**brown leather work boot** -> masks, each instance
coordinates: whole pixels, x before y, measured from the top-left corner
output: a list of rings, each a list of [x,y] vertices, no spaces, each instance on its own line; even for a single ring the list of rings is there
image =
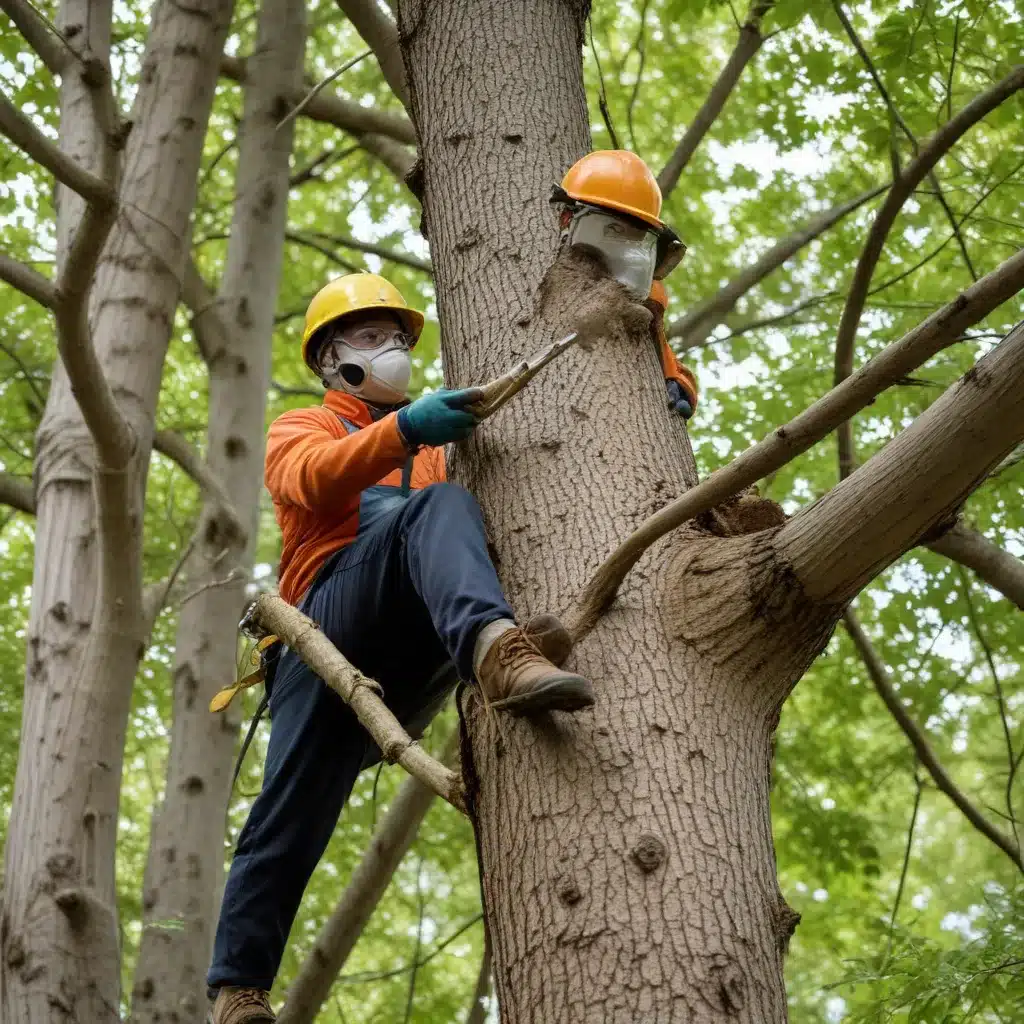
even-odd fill
[[[268,992],[253,988],[223,987],[219,989],[217,997],[207,1019],[208,1024],[275,1024],[277,1019],[270,1005]]]
[[[556,666],[561,667],[571,654],[573,644],[571,636],[566,628],[554,614],[542,613],[531,617],[522,629],[527,637],[538,649],[544,657]]]
[[[572,712],[594,705],[593,683],[583,677],[557,668],[545,658],[521,628],[512,628],[503,633],[494,640],[479,666],[478,681],[486,699],[493,708],[517,715],[530,715],[543,711],[558,710]]]

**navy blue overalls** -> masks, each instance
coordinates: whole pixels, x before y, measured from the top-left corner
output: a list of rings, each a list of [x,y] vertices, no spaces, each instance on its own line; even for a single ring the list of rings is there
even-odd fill
[[[410,464],[406,464],[402,488],[379,484],[361,493],[359,530],[355,541],[329,557],[299,605],[356,668],[382,685],[387,703],[410,733],[417,737],[441,707],[458,678],[472,679],[474,641],[481,627],[499,618],[513,619],[488,554],[482,517],[474,497],[456,485],[441,482],[409,493]],[[379,761],[379,751],[346,704],[287,647],[267,683],[271,725],[262,789],[241,832],[225,888],[207,985],[271,989],[306,884],[326,847],[360,770]],[[339,417],[350,434],[360,427]]]

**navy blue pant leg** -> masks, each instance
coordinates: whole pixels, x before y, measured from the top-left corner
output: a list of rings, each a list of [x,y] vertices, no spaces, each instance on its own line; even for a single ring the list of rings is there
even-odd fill
[[[512,617],[488,554],[480,511],[471,494],[454,485],[436,484],[419,491],[375,518],[366,516],[358,538],[332,559],[302,607],[354,666],[383,685],[386,701],[404,725],[425,724],[422,713],[440,705],[436,681],[452,661],[461,678],[471,679],[473,649],[478,631],[491,620]],[[230,985],[270,989],[304,889],[328,842],[361,766],[373,759],[373,744],[346,705],[290,651],[283,653],[271,690],[271,732],[262,788],[241,834],[225,889],[208,983],[212,987]]]
[[[290,651],[283,653],[270,698],[271,727],[262,788],[241,831],[225,888],[208,982],[211,987],[226,985],[271,989],[304,889],[330,838],[363,761],[368,738],[349,708]]]

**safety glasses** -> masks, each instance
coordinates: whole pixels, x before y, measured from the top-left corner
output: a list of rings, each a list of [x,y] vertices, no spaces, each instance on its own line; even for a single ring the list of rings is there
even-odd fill
[[[413,341],[410,335],[396,327],[390,328],[367,326],[354,328],[340,325],[328,337],[327,341],[341,341],[355,349],[366,351],[384,347],[399,346],[407,350],[411,349]]]

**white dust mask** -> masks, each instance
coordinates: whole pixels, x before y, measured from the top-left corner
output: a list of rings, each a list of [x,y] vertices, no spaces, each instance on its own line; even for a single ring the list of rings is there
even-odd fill
[[[652,284],[657,258],[657,236],[654,231],[616,216],[591,208],[586,208],[573,216],[567,229],[566,240],[568,245],[598,253],[605,263],[611,276],[622,284],[634,300],[641,301],[647,298]]]
[[[382,332],[376,347],[358,347],[338,336],[324,343],[318,355],[318,365],[325,384],[330,388],[344,391],[370,403],[384,405],[392,405],[406,400],[411,374],[411,362],[408,350],[408,338],[400,332]]]

